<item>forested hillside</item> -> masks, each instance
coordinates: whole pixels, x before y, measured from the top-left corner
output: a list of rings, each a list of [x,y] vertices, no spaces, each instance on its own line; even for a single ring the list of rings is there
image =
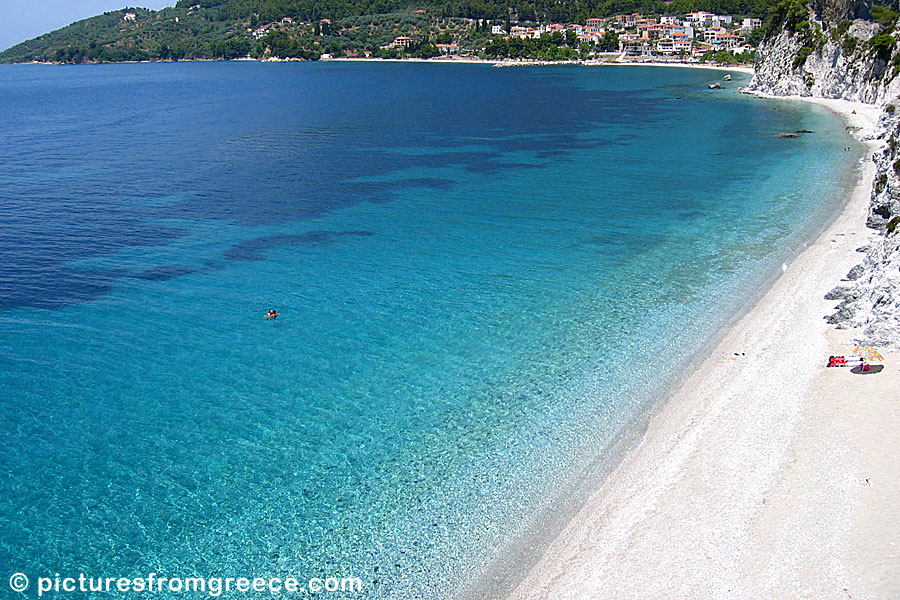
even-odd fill
[[[23,43],[0,53],[1,63],[42,61],[68,63],[155,60],[261,58],[272,56],[315,60],[325,52],[333,54],[366,52],[387,55],[381,48],[400,34],[414,39],[410,52],[426,57],[435,53],[435,43],[456,43],[465,48],[483,48],[491,39],[489,23],[542,22],[583,23],[586,18],[634,12],[646,14],[684,14],[697,10],[745,16],[765,16],[776,0],[675,0],[668,2],[641,0],[450,0],[419,3],[412,0],[179,0],[175,7],[154,11],[138,8],[125,8],[89,18]]]
[[[447,17],[462,17],[474,19],[504,19],[511,14],[524,21],[577,22],[593,16],[602,17],[620,13],[639,12],[643,14],[685,14],[693,11],[704,10],[721,14],[734,14],[764,16],[775,2],[771,0],[674,0],[670,2],[647,0],[452,0],[417,4],[408,0],[337,0],[325,2],[318,0],[207,0],[200,2],[193,0],[179,0],[178,7],[185,7],[199,3],[206,7],[218,7],[222,19],[248,18],[255,13],[265,20],[288,16],[308,20],[393,12],[399,9],[412,7],[430,10],[434,14]]]

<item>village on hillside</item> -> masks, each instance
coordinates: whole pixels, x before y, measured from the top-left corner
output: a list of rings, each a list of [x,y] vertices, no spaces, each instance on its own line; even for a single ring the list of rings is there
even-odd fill
[[[753,32],[763,25],[761,18],[745,18],[699,11],[682,16],[645,16],[639,13],[621,14],[606,18],[587,18],[584,23],[548,23],[520,22],[510,19],[500,23],[481,19],[455,19],[438,36],[428,35],[428,31],[406,32],[375,48],[354,48],[345,43],[331,53],[323,43],[320,58],[433,58],[444,56],[487,58],[589,59],[604,54],[616,53],[623,60],[639,61],[654,60],[694,62],[721,55],[723,51],[739,60],[751,60],[755,49]],[[315,36],[341,37],[352,30],[325,17],[316,23],[295,22],[292,18],[286,17],[279,22],[255,27],[248,30],[254,40],[265,43],[274,32],[312,29]],[[428,11],[421,9],[413,11],[414,16],[424,17]],[[484,33],[480,36],[472,36],[471,31]]]
[[[409,8],[386,13],[332,16],[317,10],[314,18],[299,11],[248,9],[233,19],[224,12],[229,5],[211,7],[198,3],[188,6],[153,11],[136,7],[108,12],[25,42],[1,54],[0,62],[82,63],[157,60],[218,60],[253,59],[262,61],[376,58],[395,59],[481,60],[507,64],[562,61],[707,62],[730,64],[751,62],[767,28],[760,18],[699,11],[685,14],[619,14],[607,17],[579,17],[584,22],[540,21],[532,14],[522,19],[512,7],[499,18],[469,18],[441,8]]]
[[[533,27],[513,26],[508,33],[511,37],[528,38],[539,38],[544,34],[572,31],[580,42],[599,46],[611,34],[615,34],[618,44],[617,50],[629,56],[674,56],[698,58],[711,51],[727,50],[735,54],[753,52],[755,48],[746,44],[747,35],[763,24],[758,18],[745,18],[739,22],[732,16],[699,11],[690,13],[683,19],[674,16],[646,17],[638,13],[619,15],[609,18],[588,18],[584,24],[552,24]],[[505,34],[501,24],[492,27],[492,34]]]

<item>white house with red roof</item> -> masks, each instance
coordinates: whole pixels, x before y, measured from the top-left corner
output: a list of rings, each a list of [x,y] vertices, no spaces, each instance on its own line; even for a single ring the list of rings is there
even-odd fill
[[[694,27],[701,28],[711,26],[714,18],[716,15],[713,13],[709,13],[705,11],[690,12],[686,17],[686,22]]]
[[[586,32],[591,33],[595,33],[600,30],[604,28],[604,19],[598,18],[587,18],[585,24],[585,28]]]

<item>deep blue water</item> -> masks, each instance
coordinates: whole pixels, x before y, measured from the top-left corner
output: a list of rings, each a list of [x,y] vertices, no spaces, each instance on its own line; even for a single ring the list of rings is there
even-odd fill
[[[683,69],[562,67],[501,69],[464,65],[194,63],[59,67],[13,66],[0,71],[0,573],[142,575],[360,576],[368,598],[448,598],[547,518],[546,509],[579,475],[613,463],[612,443],[629,435],[692,357],[830,217],[854,168],[841,122],[820,108],[753,99],[729,90],[706,90],[722,73]],[[817,132],[794,140],[773,137],[799,128]],[[274,322],[262,317],[273,306],[283,315]]]

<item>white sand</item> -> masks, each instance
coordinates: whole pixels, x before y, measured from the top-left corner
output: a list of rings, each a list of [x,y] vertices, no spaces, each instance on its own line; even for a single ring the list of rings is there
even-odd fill
[[[658,67],[670,67],[700,69],[715,70],[730,72],[738,72],[750,75],[754,75],[754,68],[749,66],[733,65],[721,65],[701,63],[691,63],[656,61],[636,61],[620,60],[618,61],[586,61],[584,64],[588,66],[635,66]]]
[[[672,67],[717,70],[728,72],[738,72],[752,75],[754,71],[752,67],[744,66],[725,66],[697,63],[638,61],[611,60],[540,61],[528,59],[522,60],[500,59],[483,59],[468,57],[445,56],[428,59],[415,58],[393,59],[371,58],[354,58],[338,57],[324,60],[327,62],[359,62],[382,63],[433,64],[485,64],[505,67],[518,66],[554,66],[569,65],[598,66],[629,66]],[[266,59],[272,62],[281,62],[293,59]]]
[[[392,59],[374,58],[354,57],[356,58],[339,57],[328,59],[322,62],[356,62],[381,63],[398,63],[421,64],[495,64],[499,61],[474,58],[464,58],[456,56],[443,56],[429,59],[415,58]]]
[[[853,376],[847,368],[825,369],[829,354],[850,354],[849,333],[832,330],[823,319],[836,303],[822,298],[861,257],[853,251],[873,235],[864,225],[875,166],[868,160],[853,196],[832,226],[791,263],[764,298],[726,333],[721,343],[652,420],[645,437],[592,496],[510,596],[510,600],[537,599],[796,599],[900,599],[900,461],[897,450],[900,431],[900,353],[888,354],[883,373]],[[871,106],[833,101],[818,101],[845,115],[851,124],[871,129],[879,111]]]

